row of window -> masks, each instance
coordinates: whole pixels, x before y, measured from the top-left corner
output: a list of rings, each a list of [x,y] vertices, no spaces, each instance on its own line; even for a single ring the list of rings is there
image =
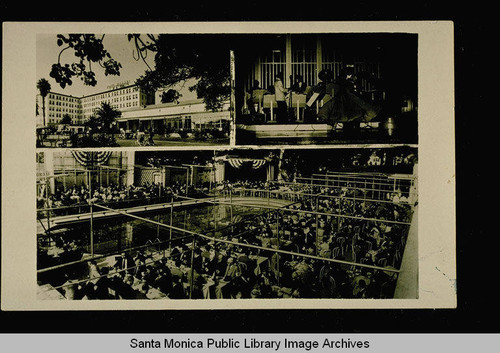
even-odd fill
[[[111,104],[108,102],[105,102],[109,104],[113,107],[116,108],[124,108],[135,107],[139,106],[139,104],[136,100],[135,102],[131,102],[116,104],[111,103]],[[98,110],[100,106],[99,104],[99,107],[95,107],[91,108],[83,109],[83,113],[88,115]]]
[[[50,118],[51,117],[62,118],[63,116],[68,115],[73,119],[74,118],[81,118],[78,116],[72,115],[65,113],[49,113],[48,117]]]
[[[80,100],[79,98],[73,97],[69,97],[52,93],[51,92],[48,96],[50,100],[51,99],[62,101],[75,102],[79,102]]]
[[[49,99],[48,104],[49,102],[49,106],[60,106],[73,107],[77,107],[81,105],[79,104],[77,104],[62,102],[51,99]]]
[[[49,112],[53,111],[54,112],[58,111],[60,112],[64,112],[77,114],[80,113],[81,115],[82,110],[78,109],[74,109],[60,108],[56,108],[49,106]]]
[[[97,101],[108,98],[122,95],[127,94],[134,92],[136,92],[140,89],[136,86],[135,87],[131,87],[124,89],[117,90],[109,92],[103,93],[88,97],[82,99],[83,102],[88,101]]]
[[[57,118],[50,118],[48,119],[48,123],[60,123],[61,119],[61,117]],[[72,123],[75,124],[80,124],[83,122],[81,121],[83,120],[79,119],[72,118]]]
[[[87,107],[100,106],[102,102],[109,103],[107,104],[113,103],[127,101],[133,100],[138,98],[138,94],[134,94],[132,95],[128,95],[124,97],[115,97],[117,98],[99,100],[85,103],[82,104],[84,108]]]

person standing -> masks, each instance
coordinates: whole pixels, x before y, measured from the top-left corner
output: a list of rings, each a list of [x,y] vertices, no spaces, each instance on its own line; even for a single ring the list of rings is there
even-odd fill
[[[277,74],[275,77],[274,87],[275,93],[275,99],[277,103],[277,110],[276,117],[277,123],[285,123],[288,121],[287,114],[287,106],[285,98],[285,94],[289,91],[284,87],[281,77],[281,74]]]

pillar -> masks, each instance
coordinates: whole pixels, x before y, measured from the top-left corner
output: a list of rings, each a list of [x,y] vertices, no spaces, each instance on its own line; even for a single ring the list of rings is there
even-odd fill
[[[316,83],[319,82],[319,72],[321,71],[322,65],[322,44],[320,36],[319,35],[316,39]]]
[[[409,203],[413,205],[418,201],[418,163],[415,163],[413,169],[413,174],[414,178],[411,185],[409,193]]]
[[[254,75],[253,79],[259,81],[259,84],[261,85],[261,89],[265,87],[262,87],[263,83],[261,79],[261,60],[260,55],[256,62],[254,68]],[[253,80],[250,84],[253,86]]]
[[[267,181],[271,181],[275,180],[275,166],[271,163],[268,162],[266,166],[267,170]]]
[[[125,184],[126,186],[130,186],[134,184],[134,179],[135,167],[134,169],[135,161],[135,152],[133,151],[127,151],[122,153],[126,153],[127,157],[127,171]]]
[[[235,60],[234,51],[230,50],[230,72],[231,78],[230,83],[231,81],[230,88],[230,145],[235,145],[236,141],[236,120],[235,122],[236,116],[235,117],[236,108],[236,101],[235,94],[236,84],[235,79],[236,75]]]
[[[418,298],[418,266],[419,262],[418,255],[418,231],[417,227],[418,213],[418,205],[414,210],[413,218],[409,230],[405,248],[402,254],[401,271],[398,278],[395,290],[394,297],[396,299],[414,299]]]
[[[215,164],[215,181],[216,183],[221,182],[225,180],[225,162],[223,161],[217,161]]]
[[[286,65],[285,63],[284,83],[287,88],[291,87],[292,82],[290,82],[290,78],[289,77],[292,73],[292,46],[291,35],[287,33],[286,38],[286,46],[285,59]]]
[[[56,152],[48,151],[44,153],[44,163],[45,171],[47,176],[53,176],[54,174],[54,153]],[[48,181],[48,185],[50,193],[53,194],[55,190],[55,177],[51,177],[47,179]]]

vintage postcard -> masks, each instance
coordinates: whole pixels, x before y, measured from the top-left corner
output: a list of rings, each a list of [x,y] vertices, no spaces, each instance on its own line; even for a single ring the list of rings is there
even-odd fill
[[[371,22],[55,23],[9,22],[3,27],[2,278],[1,306],[3,310],[309,309],[364,308],[456,308],[454,80],[453,23],[447,21]]]

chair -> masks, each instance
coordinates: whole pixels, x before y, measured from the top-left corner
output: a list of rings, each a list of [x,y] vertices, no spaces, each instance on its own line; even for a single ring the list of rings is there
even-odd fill
[[[343,256],[345,252],[344,247],[345,239],[346,241],[345,237],[338,237],[336,241],[340,248],[342,253]]]
[[[265,96],[265,93],[267,93],[267,90],[261,89],[257,89],[252,91],[252,101],[254,104],[258,104],[258,108],[257,111],[259,114],[262,110],[263,100]]]
[[[401,248],[404,249],[406,245],[406,242],[407,240],[405,236],[402,236],[401,239]]]
[[[387,259],[386,258],[382,258],[378,260],[377,263],[378,265],[382,267],[386,267],[387,263]]]
[[[399,250],[397,249],[395,252],[393,263],[393,267],[396,267],[397,263],[401,260],[401,255]]]
[[[270,121],[274,121],[274,108],[277,108],[277,104],[275,99],[275,95],[264,95],[263,98],[263,103],[262,108],[264,109],[269,108],[270,110]]]
[[[302,94],[297,94],[293,93],[292,96],[291,108],[295,109],[296,113],[296,120],[303,120],[304,118],[304,109],[306,105],[306,95]]]
[[[336,248],[333,248],[332,254],[332,258],[334,259],[338,257],[340,255],[341,249],[338,247],[334,247]]]
[[[353,262],[356,262],[357,256],[357,254],[361,251],[361,247],[359,245],[356,245],[352,246],[352,252]]]

